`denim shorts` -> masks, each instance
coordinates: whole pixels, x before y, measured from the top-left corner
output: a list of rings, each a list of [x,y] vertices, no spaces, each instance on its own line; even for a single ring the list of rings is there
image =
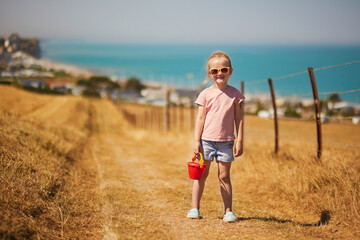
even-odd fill
[[[203,151],[204,159],[207,160],[213,161],[213,160],[215,156],[217,163],[218,161],[225,162],[230,162],[234,161],[233,149],[234,141],[235,140],[222,142],[203,140],[202,138],[201,143]]]

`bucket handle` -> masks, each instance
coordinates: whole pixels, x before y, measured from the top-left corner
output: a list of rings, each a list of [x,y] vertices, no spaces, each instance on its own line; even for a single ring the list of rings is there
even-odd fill
[[[203,156],[201,152],[198,153],[193,155],[195,156],[192,158],[192,162],[194,162],[196,159],[197,154],[201,155],[200,156],[200,161],[199,159],[200,164],[200,168],[203,168],[204,161]]]

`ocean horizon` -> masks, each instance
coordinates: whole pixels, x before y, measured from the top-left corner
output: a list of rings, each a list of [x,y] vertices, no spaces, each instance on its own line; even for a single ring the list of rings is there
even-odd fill
[[[159,83],[184,88],[198,88],[206,76],[205,65],[208,57],[214,50],[221,50],[227,53],[231,58],[234,70],[228,84],[240,89],[240,82],[245,81],[245,94],[258,94],[269,93],[267,79],[272,77],[276,96],[284,96],[305,95],[312,92],[308,73],[306,72],[309,66],[315,69],[360,61],[360,45],[244,45],[226,44],[222,45],[208,44],[201,45],[191,44],[141,44],[103,43],[52,39],[41,42],[42,57],[57,62],[70,64],[93,71],[97,74],[107,76],[113,79],[123,79],[131,77],[138,78],[145,83]],[[360,89],[360,63],[315,71],[318,93],[339,92],[346,92],[352,90]],[[360,103],[360,92],[340,94],[340,98],[346,101]],[[282,79],[280,77],[290,75],[295,73],[302,73],[298,75]],[[325,98],[329,96],[320,94],[320,98]]]

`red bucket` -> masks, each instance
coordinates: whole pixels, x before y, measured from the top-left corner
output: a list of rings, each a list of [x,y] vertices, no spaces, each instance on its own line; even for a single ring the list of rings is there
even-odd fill
[[[192,179],[196,180],[200,180],[204,173],[206,166],[204,163],[203,157],[201,153],[199,153],[200,157],[200,161],[199,163],[195,162],[197,154],[196,153],[192,159],[192,162],[188,162],[187,164],[188,166],[189,178]]]

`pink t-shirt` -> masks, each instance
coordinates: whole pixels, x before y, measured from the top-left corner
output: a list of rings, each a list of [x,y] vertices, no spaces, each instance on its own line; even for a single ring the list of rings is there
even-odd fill
[[[237,89],[229,85],[228,85],[226,89],[222,90],[210,87],[203,90],[199,95],[195,102],[197,104],[200,106],[204,106],[205,110],[205,121],[202,133],[201,139],[212,141],[230,141],[235,139],[234,132],[235,111],[234,104],[240,104],[245,98]]]

